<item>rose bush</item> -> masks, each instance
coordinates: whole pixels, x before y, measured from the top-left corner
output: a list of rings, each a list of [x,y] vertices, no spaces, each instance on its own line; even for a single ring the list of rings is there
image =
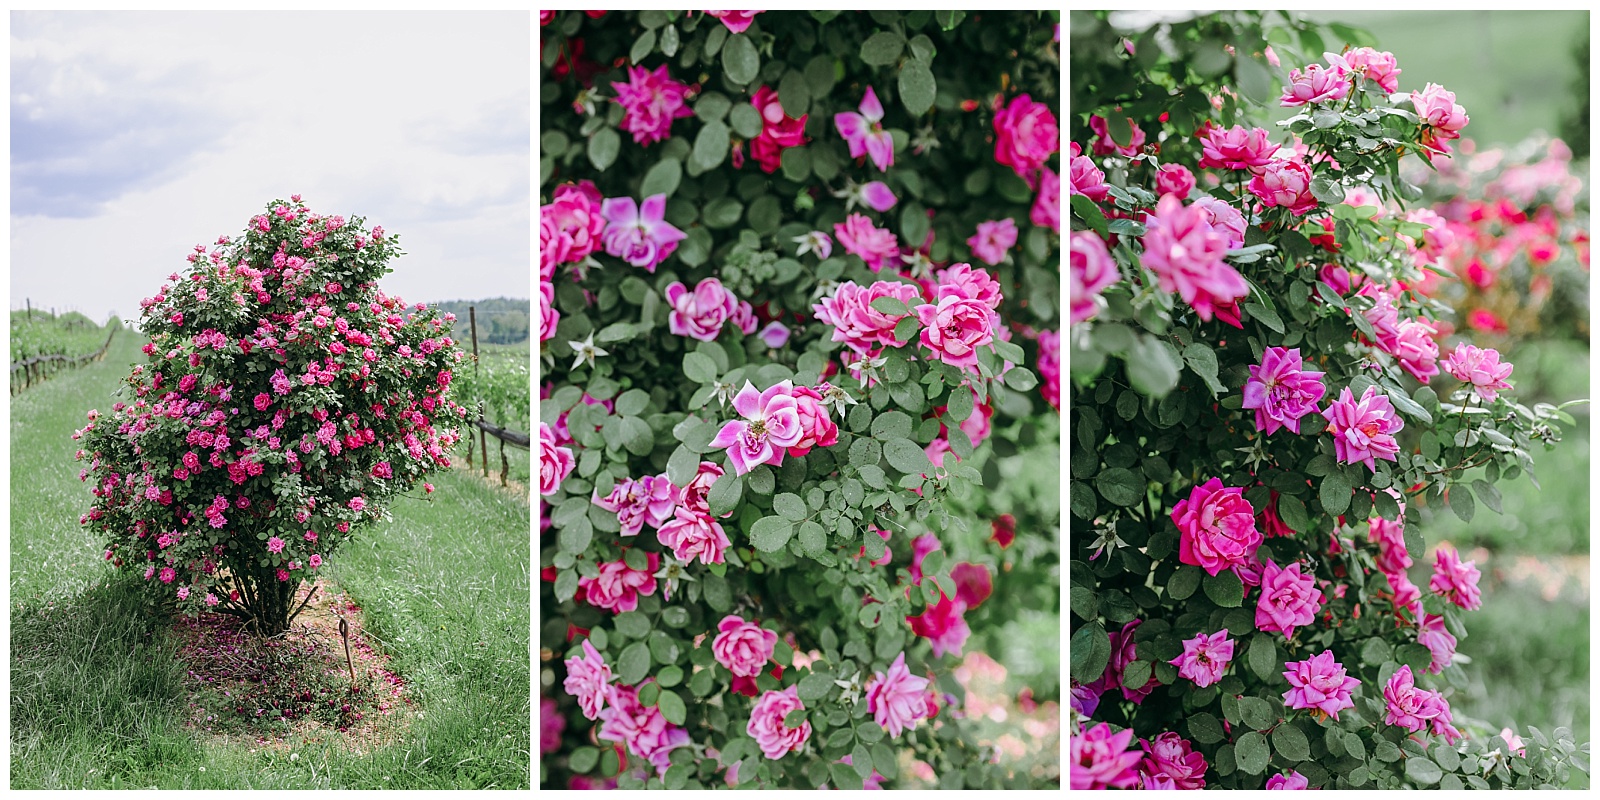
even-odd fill
[[[542,711],[567,738],[540,745],[542,786],[835,788],[1040,786],[1059,780],[1059,768],[1023,763],[980,741],[954,673],[958,658],[1031,613],[1057,614],[1056,497],[992,487],[1018,472],[1003,456],[1058,463],[1059,206],[1058,62],[1051,15],[1005,12],[566,12],[542,16],[544,130],[541,135],[541,425]],[[1060,690],[1052,680],[1024,695],[1029,705]]]
[[[147,364],[134,365],[121,398],[105,413],[91,409],[86,427],[75,434],[83,478],[97,498],[81,522],[107,540],[106,559],[140,573],[155,594],[189,614],[210,610],[241,616],[261,635],[284,631],[302,603],[301,584],[314,579],[336,550],[364,527],[385,519],[387,505],[435,470],[445,468],[464,412],[451,398],[450,383],[462,355],[451,336],[452,316],[384,294],[376,284],[400,251],[395,237],[361,219],[315,214],[296,197],[271,203],[239,237],[220,237],[213,248],[196,244],[187,269],[140,303]]]
[[[1531,731],[1537,745],[1452,711],[1451,695],[1467,684],[1455,652],[1469,650],[1461,615],[1481,606],[1475,565],[1440,545],[1427,587],[1413,585],[1407,571],[1426,551],[1417,523],[1424,508],[1470,521],[1480,505],[1499,511],[1496,482],[1534,471],[1534,451],[1554,446],[1572,416],[1552,405],[1518,403],[1514,366],[1473,337],[1447,338],[1456,272],[1436,268],[1454,245],[1447,217],[1407,206],[1422,198],[1401,159],[1447,168],[1471,115],[1440,85],[1408,86],[1403,62],[1370,47],[1363,32],[1249,12],[1206,15],[1126,34],[1111,27],[1107,14],[1084,12],[1072,24],[1071,436],[1072,782],[1075,788],[1559,787],[1589,766],[1569,731]],[[1275,132],[1257,124],[1268,103],[1296,110]]]

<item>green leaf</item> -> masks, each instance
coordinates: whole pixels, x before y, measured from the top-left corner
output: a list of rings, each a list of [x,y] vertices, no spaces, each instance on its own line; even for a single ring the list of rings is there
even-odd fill
[[[885,442],[883,446],[884,457],[893,468],[907,475],[926,474],[932,472],[932,465],[922,447],[907,439],[896,439]]]
[[[657,673],[656,679],[658,684],[664,688],[670,688],[681,684],[683,676],[683,669],[675,665],[667,665]]]
[[[760,67],[760,57],[754,44],[747,33],[740,33],[729,36],[722,49],[722,64],[726,76],[731,83],[739,85],[748,84],[756,78]]]
[[[723,196],[710,201],[704,208],[702,217],[707,227],[718,229],[724,229],[737,224],[744,208],[739,200],[731,196]]]
[[[1303,501],[1292,495],[1284,494],[1279,497],[1277,509],[1280,517],[1290,528],[1297,532],[1308,532],[1311,526],[1308,514]]]
[[[578,586],[578,576],[575,570],[567,569],[560,572],[557,577],[554,588],[555,597],[558,602],[566,602],[574,597]]]
[[[1218,362],[1215,352],[1207,345],[1196,341],[1184,348],[1181,355],[1192,371],[1201,377],[1214,396],[1220,396],[1226,393],[1226,389],[1218,378]]]
[[[967,12],[959,10],[939,10],[934,12],[934,17],[942,29],[946,31],[953,30],[964,18]]]
[[[786,115],[797,120],[808,113],[812,97],[810,88],[803,73],[798,70],[791,69],[786,72],[779,81],[778,92],[780,103]]]
[[[1286,329],[1283,321],[1275,310],[1257,303],[1251,302],[1243,304],[1243,310],[1253,318],[1261,322],[1269,328],[1280,334],[1284,333]]]
[[[747,103],[742,103],[735,106],[729,114],[729,123],[735,133],[747,139],[755,138],[762,132],[764,125],[760,113],[754,106]]]
[[[1413,755],[1405,761],[1405,773],[1408,778],[1424,786],[1430,786],[1438,783],[1443,776],[1443,772],[1439,766],[1425,757]]]
[[[1275,682],[1280,676],[1280,667],[1275,644],[1265,632],[1259,632],[1252,638],[1248,655],[1249,666],[1254,674],[1268,684]]]
[[[814,558],[826,551],[827,541],[827,534],[825,529],[819,524],[813,521],[806,521],[799,526],[798,536],[801,546],[807,555]]]
[[[898,316],[908,314],[909,310],[905,303],[897,298],[885,296],[873,300],[870,305],[873,309],[885,315]]]
[[[1470,523],[1475,513],[1475,502],[1470,491],[1465,485],[1455,484],[1448,489],[1447,497],[1448,505],[1458,518],[1465,522]]]
[[[1240,771],[1252,775],[1259,775],[1266,771],[1270,756],[1269,749],[1266,738],[1257,731],[1247,731],[1236,740],[1234,753],[1237,766]]]
[[[1167,596],[1174,600],[1185,600],[1192,595],[1199,587],[1204,573],[1202,569],[1193,565],[1186,564],[1179,567],[1167,583],[1166,588]]]
[[[1497,488],[1484,479],[1474,479],[1471,484],[1478,497],[1497,514],[1503,513],[1502,508],[1501,496]]]
[[[1073,194],[1070,201],[1071,207],[1078,217],[1088,225],[1090,229],[1103,236],[1107,233],[1108,223],[1103,212],[1095,202],[1085,195],[1079,194]]]
[[[1385,393],[1387,397],[1397,410],[1410,416],[1427,425],[1433,425],[1433,418],[1427,410],[1400,391],[1390,391]]]
[[[689,157],[688,170],[691,175],[698,175],[718,167],[731,150],[731,141],[727,125],[720,121],[713,120],[704,124],[697,135]]]
[[[731,592],[724,578],[714,573],[706,573],[701,577],[702,585],[702,592],[707,605],[714,611],[720,613],[728,611],[732,605]]]
[[[574,555],[579,555],[586,551],[592,539],[593,528],[587,516],[580,517],[561,529],[558,533],[558,551]]]
[[[816,55],[807,63],[803,72],[813,98],[823,98],[828,96],[835,84],[834,59],[828,55]]]
[[[1215,575],[1209,575],[1203,579],[1203,587],[1206,595],[1217,605],[1224,608],[1236,608],[1241,606],[1244,592],[1244,588],[1238,576],[1230,571],[1222,571]]]
[[[793,521],[799,522],[807,518],[808,514],[806,504],[798,495],[790,493],[783,493],[775,496],[773,502],[773,509],[779,514]]]
[[[1004,378],[1005,385],[1016,391],[1025,392],[1035,388],[1038,384],[1037,376],[1029,369],[1018,366],[1006,371]]]
[[[620,136],[614,128],[603,127],[591,136],[588,143],[588,155],[595,168],[602,172],[615,162],[620,149],[621,141]]]
[[[793,535],[794,531],[794,523],[781,517],[774,516],[761,518],[751,528],[749,534],[750,541],[759,550],[763,552],[776,552],[785,546]]]
[[[1345,195],[1344,190],[1337,180],[1326,176],[1320,176],[1313,179],[1311,185],[1311,190],[1314,197],[1323,203],[1331,206],[1343,202]]]
[[[1138,688],[1144,686],[1149,680],[1152,670],[1152,664],[1148,661],[1139,660],[1131,662],[1124,666],[1123,686],[1129,688]]]
[[[886,66],[893,63],[902,53],[905,42],[904,38],[896,32],[880,30],[869,37],[862,43],[859,54],[862,61],[872,66]]]
[[[655,49],[658,34],[653,30],[647,30],[637,38],[630,51],[630,61],[637,65]]]
[[[710,513],[715,516],[721,516],[730,512],[737,506],[741,498],[743,489],[743,479],[731,470],[716,479],[707,495],[707,500]]]
[[[1103,471],[1095,477],[1095,485],[1101,495],[1114,504],[1125,507],[1136,506],[1146,496],[1146,484],[1141,474],[1125,468],[1111,468]]]
[[[1278,719],[1270,702],[1260,697],[1246,696],[1239,699],[1239,712],[1243,723],[1255,730],[1264,730],[1271,727]]]
[[[1396,649],[1395,656],[1396,660],[1411,667],[1414,673],[1419,674],[1427,669],[1432,663],[1432,655],[1430,650],[1424,645],[1414,642],[1401,645]]]
[[[1328,129],[1338,126],[1342,120],[1341,115],[1336,111],[1326,108],[1319,108],[1312,111],[1312,121],[1315,128],[1320,129]]]
[[[632,639],[643,639],[648,635],[651,629],[651,623],[645,615],[637,611],[631,611],[618,614],[614,621],[615,628],[618,633]]]
[[[1140,336],[1125,359],[1128,378],[1133,388],[1145,397],[1163,397],[1177,386],[1180,368],[1177,352],[1173,346],[1154,337]]]
[[[1303,731],[1295,725],[1286,723],[1277,727],[1273,732],[1271,738],[1272,749],[1282,756],[1292,761],[1305,761],[1310,759],[1311,755],[1309,742]]]
[[[797,695],[803,702],[814,702],[826,697],[834,687],[831,673],[813,671],[800,680],[797,689]]]
[[[569,755],[568,766],[575,774],[585,774],[592,770],[598,763],[600,754],[597,748],[584,746],[576,749]]]
[[[640,195],[647,198],[657,194],[663,194],[670,198],[680,185],[683,171],[682,164],[677,158],[665,157],[653,166],[645,175],[641,184]]]
[[[1195,740],[1203,744],[1213,744],[1223,739],[1225,734],[1220,722],[1213,714],[1204,711],[1192,713],[1188,718],[1187,722],[1190,734]]]
[[[1082,626],[1072,635],[1069,650],[1071,657],[1071,677],[1082,683],[1089,683],[1099,679],[1103,675],[1111,654],[1110,641],[1106,632],[1099,622],[1091,621]]]
[[[936,93],[936,83],[935,78],[927,64],[920,60],[909,60],[902,66],[899,74],[898,85],[902,104],[913,117],[919,117],[932,108]]]
[[[1341,515],[1349,506],[1353,489],[1347,481],[1342,470],[1335,469],[1322,479],[1319,489],[1319,496],[1325,512],[1331,516]]]
[[[630,685],[637,684],[645,678],[651,665],[650,652],[645,642],[635,642],[623,650],[617,662],[618,666],[617,676],[622,683]]]

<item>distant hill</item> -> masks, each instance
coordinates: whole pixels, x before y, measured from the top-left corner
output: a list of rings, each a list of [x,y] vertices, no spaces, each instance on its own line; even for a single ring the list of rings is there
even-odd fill
[[[442,311],[454,313],[458,317],[455,329],[458,339],[464,343],[470,343],[469,308],[475,307],[479,343],[515,345],[528,342],[530,334],[531,302],[527,299],[497,297],[480,300],[455,300],[429,303]]]

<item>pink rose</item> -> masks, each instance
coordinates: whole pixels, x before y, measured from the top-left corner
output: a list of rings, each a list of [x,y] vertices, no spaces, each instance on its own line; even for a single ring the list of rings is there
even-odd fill
[[[1286,670],[1282,673],[1292,687],[1283,695],[1286,707],[1293,709],[1313,709],[1318,713],[1330,716],[1337,722],[1341,710],[1354,707],[1352,693],[1360,686],[1360,681],[1347,675],[1345,668],[1337,662],[1332,650],[1325,650],[1305,660],[1285,663]]]
[[[1399,361],[1403,369],[1419,381],[1425,384],[1438,373],[1438,345],[1432,337],[1438,330],[1422,318],[1400,322],[1391,352]]]
[[[1287,639],[1292,639],[1296,628],[1314,623],[1316,612],[1320,609],[1323,598],[1313,575],[1301,573],[1301,564],[1297,562],[1284,569],[1268,558],[1265,564],[1255,618],[1256,627],[1263,632],[1282,632]]]
[[[622,743],[635,755],[651,763],[656,769],[658,776],[664,775],[669,766],[668,758],[671,750],[691,744],[688,732],[667,722],[657,706],[646,707],[639,703],[635,687],[612,687],[607,706],[599,715],[602,722],[596,737],[601,740]]]
[[[695,476],[680,491],[679,500],[681,507],[703,515],[710,515],[708,499],[709,491],[717,479],[724,475],[723,469],[714,462],[702,461],[699,466]]]
[[[1105,304],[1100,295],[1104,290],[1122,278],[1121,273],[1103,241],[1092,231],[1073,231],[1070,235],[1069,294],[1070,306],[1070,324],[1075,325],[1093,318]]]
[[[1417,641],[1429,649],[1432,659],[1426,671],[1431,674],[1441,674],[1444,668],[1450,666],[1456,653],[1457,639],[1446,630],[1443,616],[1424,613],[1419,628]]]
[[[665,194],[658,194],[647,198],[640,206],[630,197],[607,198],[602,205],[602,214],[608,223],[603,238],[607,253],[653,273],[658,265],[673,253],[686,234],[664,221]]]
[[[935,533],[929,532],[920,535],[913,539],[912,545],[913,550],[909,573],[913,585],[920,585],[923,577],[922,563],[926,556],[933,551],[942,549],[942,545]]]
[[[1194,206],[1185,206],[1175,197],[1167,194],[1158,203],[1156,212],[1147,218],[1142,263],[1156,274],[1161,291],[1177,294],[1192,307],[1202,320],[1211,321],[1220,308],[1232,304],[1249,293],[1249,285],[1237,271],[1223,261],[1227,251],[1226,240],[1205,220],[1202,212]]]
[[[793,751],[799,750],[810,737],[812,729],[808,720],[797,727],[787,727],[783,720],[790,712],[805,709],[803,704],[797,697],[797,686],[790,686],[787,690],[765,692],[755,704],[746,731],[755,741],[766,758],[776,760]]]
[[[1014,221],[1009,217],[999,220],[992,220],[978,223],[976,233],[966,241],[974,255],[981,260],[991,265],[997,265],[1005,259],[1008,250],[1015,246],[1018,234]]]
[[[1049,229],[1056,234],[1061,233],[1060,218],[1060,185],[1059,176],[1048,167],[1042,167],[1040,174],[1039,186],[1035,202],[1030,211],[1030,221],[1036,226]]]
[[[1311,170],[1302,162],[1275,159],[1258,171],[1246,187],[1268,207],[1284,207],[1299,216],[1316,209],[1318,202],[1309,189],[1312,178]]]
[[[1270,435],[1285,427],[1297,435],[1300,431],[1300,418],[1317,412],[1317,403],[1325,393],[1325,388],[1321,382],[1324,372],[1302,370],[1303,364],[1298,348],[1267,347],[1263,352],[1261,365],[1249,367],[1249,378],[1243,388],[1243,409],[1255,409],[1255,422],[1258,430]]]
[[[802,436],[797,443],[788,447],[788,454],[796,457],[805,455],[814,447],[828,447],[837,443],[838,426],[830,417],[821,394],[811,387],[800,386],[793,388],[792,395],[799,418]]]
[[[961,561],[950,570],[951,579],[956,585],[956,600],[966,606],[968,610],[977,609],[993,592],[993,578],[987,566]]]
[[[1130,728],[1113,733],[1108,723],[1101,722],[1093,727],[1087,728],[1080,734],[1073,734],[1069,745],[1071,764],[1069,771],[1072,790],[1084,790],[1113,788],[1124,789],[1138,788],[1140,780],[1138,770],[1142,757],[1141,751],[1129,749],[1134,733]]]
[[[886,731],[891,738],[898,738],[904,730],[914,730],[920,721],[928,716],[927,692],[930,683],[928,679],[911,675],[905,664],[905,654],[901,652],[886,672],[876,672],[865,686],[865,697],[875,722]]]
[[[736,311],[738,300],[715,278],[705,278],[698,283],[693,292],[689,292],[683,283],[675,281],[666,287],[665,296],[671,310],[668,315],[669,331],[676,335],[687,336],[704,341],[714,341],[720,333],[723,325]]]
[[[981,302],[947,295],[934,304],[919,305],[914,310],[923,326],[920,337],[923,348],[936,358],[948,364],[977,372],[976,348],[992,343],[995,312]]]
[[[619,613],[636,610],[639,595],[654,595],[657,583],[653,573],[659,569],[659,553],[648,553],[646,570],[633,570],[622,560],[600,564],[598,576],[593,578],[580,578],[579,585],[584,594],[585,601],[592,605]]]
[[[677,488],[664,476],[645,476],[636,480],[628,478],[616,482],[611,492],[602,499],[596,490],[592,497],[592,502],[603,509],[618,514],[622,536],[635,536],[641,531],[644,525],[659,526],[670,517],[678,499]]]
[[[805,144],[804,128],[808,115],[803,115],[798,120],[788,117],[784,111],[776,91],[765,85],[758,87],[750,102],[762,114],[763,130],[756,138],[750,141],[751,154],[763,171],[771,174],[781,166],[781,154],[784,149]]]
[[[1202,147],[1202,157],[1197,165],[1201,168],[1218,168],[1256,171],[1270,163],[1279,146],[1269,140],[1269,132],[1260,128],[1247,129],[1238,125],[1226,130],[1214,126],[1207,131]]]
[[[560,318],[559,312],[555,309],[553,285],[549,281],[541,279],[539,284],[538,337],[540,342],[547,341],[555,337]],[[258,408],[260,402],[258,397]]]
[[[571,448],[557,446],[555,434],[549,425],[541,422],[539,431],[540,443],[540,495],[547,496],[555,494],[574,468],[575,460]]]
[[[1304,790],[1308,788],[1308,779],[1296,771],[1291,771],[1287,773],[1280,773],[1270,777],[1265,788],[1269,790]]]
[[[755,332],[758,322],[754,314],[753,308],[747,301],[738,301],[737,306],[729,320],[745,335],[749,335]]]
[[[796,446],[804,436],[791,381],[783,381],[761,392],[747,380],[744,387],[736,396],[733,405],[743,419],[730,421],[723,426],[710,444],[713,448],[727,448],[730,461],[737,474],[743,475],[759,463],[781,464],[786,448]]]
[[[1202,567],[1210,576],[1252,560],[1264,537],[1256,530],[1254,510],[1249,502],[1243,498],[1243,488],[1224,488],[1219,478],[1213,477],[1203,484],[1193,487],[1189,497],[1176,505],[1170,517],[1180,532],[1180,562]]]
[[[1334,437],[1336,459],[1341,463],[1365,462],[1375,473],[1375,458],[1395,461],[1399,447],[1393,435],[1404,427],[1388,398],[1377,391],[1377,386],[1368,386],[1358,402],[1348,387],[1344,388],[1340,396],[1322,413],[1328,421],[1327,430]]]
[[[857,353],[864,355],[881,346],[895,346],[902,344],[892,336],[896,324],[908,314],[888,314],[872,307],[872,302],[882,297],[892,297],[910,308],[920,303],[922,297],[914,285],[880,280],[864,288],[851,281],[845,281],[836,289],[834,294],[812,307],[817,319],[834,327],[832,341],[842,343]]]
[[[1294,107],[1340,100],[1348,94],[1350,82],[1342,70],[1337,68],[1327,68],[1317,64],[1310,64],[1304,70],[1292,69],[1290,73],[1290,84],[1285,87],[1279,105],[1286,107]]]
[[[1463,341],[1446,359],[1443,366],[1452,377],[1469,385],[1482,401],[1491,402],[1497,399],[1499,391],[1509,390],[1513,387],[1506,380],[1514,370],[1511,363],[1501,363],[1498,351],[1487,348],[1479,348]]]
[[[747,621],[736,615],[728,615],[722,619],[718,626],[719,633],[713,641],[712,650],[716,660],[736,676],[755,678],[762,673],[766,664],[772,657],[778,637],[777,633]]]
[[[981,268],[974,268],[968,263],[958,263],[937,272],[938,283],[934,290],[935,300],[950,296],[959,297],[980,302],[992,309],[998,310],[1003,299],[1000,284]]]
[[[1109,186],[1102,171],[1097,167],[1090,156],[1077,155],[1075,151],[1069,166],[1069,194],[1083,194],[1098,204],[1104,202],[1109,195]],[[1073,148],[1076,152],[1077,146],[1074,142]]]
[[[1455,103],[1455,94],[1446,90],[1441,86],[1430,82],[1421,92],[1413,91],[1410,97],[1422,124],[1432,127],[1447,139],[1457,138],[1459,131],[1467,125],[1470,120],[1463,107]]]
[[[724,563],[723,553],[731,544],[722,527],[713,517],[680,507],[676,509],[673,518],[660,526],[657,535],[660,543],[671,549],[678,560],[688,562],[698,559],[702,564]]]
[[[790,329],[782,323],[774,320],[760,330],[757,335],[768,348],[777,349],[783,347],[789,340],[791,333]]]
[[[1481,599],[1478,584],[1480,574],[1473,561],[1461,562],[1457,549],[1447,545],[1440,545],[1435,552],[1434,572],[1428,587],[1436,594],[1466,610],[1475,610],[1481,607]],[[1454,491],[1466,491],[1460,487],[1455,487]]]
[[[1182,165],[1169,163],[1158,168],[1156,176],[1157,195],[1173,194],[1180,200],[1187,199],[1191,191],[1195,188],[1196,182],[1194,174]]]
[[[1397,65],[1397,60],[1393,54],[1387,51],[1381,52],[1369,47],[1360,47],[1343,54],[1343,60],[1353,72],[1375,82],[1386,92],[1392,94],[1398,92],[1399,84],[1399,75],[1402,70]]]
[[[1052,408],[1059,410],[1060,404],[1060,379],[1061,375],[1060,336],[1058,331],[1041,331],[1038,336],[1039,356],[1037,367],[1041,383],[1040,391],[1042,396]]]
[[[1099,682],[1103,690],[1119,689],[1125,699],[1140,704],[1160,683],[1153,673],[1142,687],[1130,688],[1124,684],[1126,668],[1138,659],[1136,653],[1135,634],[1142,621],[1136,619],[1128,622],[1119,630],[1112,630],[1108,635],[1111,651],[1111,655],[1105,672]]]
[[[1229,204],[1211,195],[1202,193],[1190,206],[1200,210],[1204,215],[1204,220],[1211,225],[1216,232],[1224,238],[1226,251],[1243,247],[1246,225],[1243,215]]]
[[[881,271],[884,265],[899,256],[898,240],[892,232],[878,228],[865,215],[851,214],[845,221],[834,225],[835,237],[846,252],[860,257],[873,272]]]
[[[628,66],[629,81],[625,83],[615,82],[611,84],[616,93],[614,101],[625,110],[619,128],[633,134],[634,141],[641,146],[667,139],[673,119],[692,116],[693,112],[687,105],[686,96],[690,87],[669,77],[665,64],[652,71],[640,66]]]
[[[1352,286],[1349,271],[1337,264],[1330,263],[1324,265],[1318,272],[1319,280],[1326,284],[1341,296],[1347,294]]]
[[[565,691],[578,699],[581,711],[587,719],[595,720],[604,707],[611,688],[612,671],[587,637],[582,643],[583,656],[569,658],[564,661],[567,673],[564,683]]]
[[[1412,566],[1413,562],[1407,551],[1404,539],[1404,523],[1398,520],[1394,521],[1386,520],[1379,516],[1374,516],[1369,521],[1369,541],[1379,544],[1379,554],[1375,560],[1380,570],[1388,575],[1403,574]]]
[[[1212,634],[1199,633],[1196,637],[1183,641],[1184,653],[1168,662],[1178,667],[1179,676],[1190,679],[1199,687],[1206,687],[1219,682],[1234,656],[1235,644],[1228,636],[1228,631],[1224,629]]]
[[[707,10],[705,14],[719,19],[731,33],[736,34],[742,33],[748,29],[757,14],[763,13],[763,10]]]
[[[1150,740],[1141,740],[1141,746],[1145,754],[1141,767],[1142,772],[1152,777],[1170,779],[1176,788],[1182,790],[1204,789],[1207,764],[1202,754],[1192,750],[1189,742],[1173,732],[1165,732]]]
[[[1392,674],[1383,691],[1386,706],[1385,723],[1418,733],[1427,731],[1444,736],[1448,743],[1460,738],[1462,734],[1451,725],[1452,713],[1447,702],[1439,692],[1417,688],[1410,665],[1401,667]]]
[[[961,655],[961,650],[971,631],[964,619],[965,605],[946,596],[941,589],[939,600],[926,608],[923,614],[907,618],[915,635],[929,639],[934,657],[942,657],[946,654]]]
[[[859,107],[859,113],[841,112],[834,116],[835,125],[840,135],[846,140],[851,158],[861,158],[867,155],[881,172],[885,172],[893,163],[893,139],[882,125],[884,110],[872,87],[868,86]]]
[[[579,262],[601,247],[602,236],[606,223],[600,212],[601,201],[596,190],[591,195],[592,184],[585,181],[586,186],[563,185],[556,189],[552,203],[540,207],[540,243],[541,277],[551,278],[560,264]]]
[[[1139,155],[1147,137],[1131,118],[1123,118],[1130,129],[1129,136],[1130,140],[1127,146],[1118,145],[1110,133],[1107,120],[1097,115],[1090,115],[1090,126],[1096,135],[1091,144],[1092,152],[1096,155],[1108,155],[1116,153],[1130,158]]]
[[[1032,101],[1028,94],[1022,94],[1012,100],[1008,106],[996,114],[993,123],[995,135],[995,160],[1002,165],[1009,166],[1031,186],[1035,183],[1035,174],[1048,158],[1060,149],[1060,134],[1056,118],[1046,105]]]

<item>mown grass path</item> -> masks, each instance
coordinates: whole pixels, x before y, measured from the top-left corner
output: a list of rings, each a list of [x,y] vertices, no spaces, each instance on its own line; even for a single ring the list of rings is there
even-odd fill
[[[530,787],[529,506],[467,475],[440,474],[430,497],[419,488],[393,505],[394,522],[366,532],[332,558],[331,577],[363,607],[369,637],[387,644],[392,668],[407,679],[421,711],[399,743],[375,749],[335,737],[275,749],[211,739],[184,727],[183,667],[174,659],[166,622],[144,612],[131,574],[115,572],[103,559],[101,547],[77,522],[91,498],[78,476],[71,433],[84,423],[87,408],[107,408],[142,339],[119,335],[105,361],[65,374],[13,399],[11,410],[11,788],[526,788]]]

